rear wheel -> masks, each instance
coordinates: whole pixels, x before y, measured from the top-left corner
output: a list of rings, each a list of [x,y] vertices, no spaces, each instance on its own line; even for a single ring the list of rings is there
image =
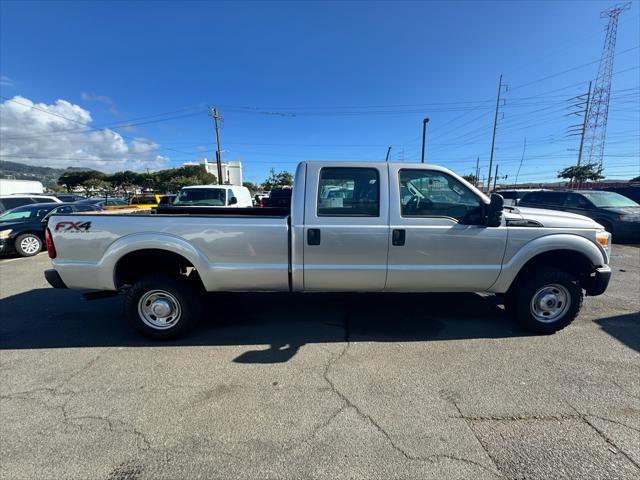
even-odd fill
[[[30,233],[26,233],[28,234],[23,234],[17,237],[15,243],[15,249],[17,254],[21,256],[26,257],[33,256],[40,252],[42,248],[42,242],[38,236]]]
[[[572,322],[578,314],[582,305],[583,295],[581,287],[576,277],[561,270],[539,270],[534,272],[516,286],[509,299],[508,306],[518,322],[525,328],[532,331],[543,333],[551,333],[561,330]]]
[[[190,283],[184,280],[163,274],[153,274],[141,278],[134,283],[128,293],[125,302],[125,307],[130,325],[144,335],[153,339],[172,339],[184,334],[196,324],[201,314],[202,309],[200,296]]]

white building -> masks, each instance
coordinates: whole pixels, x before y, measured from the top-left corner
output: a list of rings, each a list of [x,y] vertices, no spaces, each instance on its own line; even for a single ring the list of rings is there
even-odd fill
[[[221,163],[223,181],[221,183],[232,185],[242,186],[243,181],[242,168],[242,163],[239,161],[231,161]],[[217,165],[215,161],[209,162],[207,158],[205,158],[197,162],[188,162],[184,163],[185,166],[190,165],[203,165],[208,173],[214,174],[218,178]]]

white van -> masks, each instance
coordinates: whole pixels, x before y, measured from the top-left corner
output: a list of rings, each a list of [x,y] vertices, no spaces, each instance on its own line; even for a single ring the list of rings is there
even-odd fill
[[[201,185],[197,186],[190,186],[182,188],[173,202],[171,206],[184,206],[195,207],[199,206],[239,208],[252,207],[253,205],[250,193],[246,187],[230,185]]]

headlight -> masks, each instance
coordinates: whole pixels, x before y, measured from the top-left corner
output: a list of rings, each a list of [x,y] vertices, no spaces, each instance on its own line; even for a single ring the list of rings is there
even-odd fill
[[[610,246],[611,236],[612,235],[608,232],[604,231],[599,231],[596,235],[596,239],[599,244],[606,250],[608,251]]]
[[[12,229],[8,229],[0,231],[0,239],[4,239],[8,238],[12,231]]]
[[[640,222],[640,216],[638,215],[621,215],[617,218],[621,221],[626,222]]]

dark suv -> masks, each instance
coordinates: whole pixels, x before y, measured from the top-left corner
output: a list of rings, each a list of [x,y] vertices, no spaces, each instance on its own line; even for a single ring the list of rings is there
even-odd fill
[[[531,192],[523,197],[517,206],[560,210],[590,217],[602,225],[608,231],[612,233],[614,241],[640,242],[640,205],[627,197],[613,192],[593,190],[575,190],[573,191],[545,191]]]

